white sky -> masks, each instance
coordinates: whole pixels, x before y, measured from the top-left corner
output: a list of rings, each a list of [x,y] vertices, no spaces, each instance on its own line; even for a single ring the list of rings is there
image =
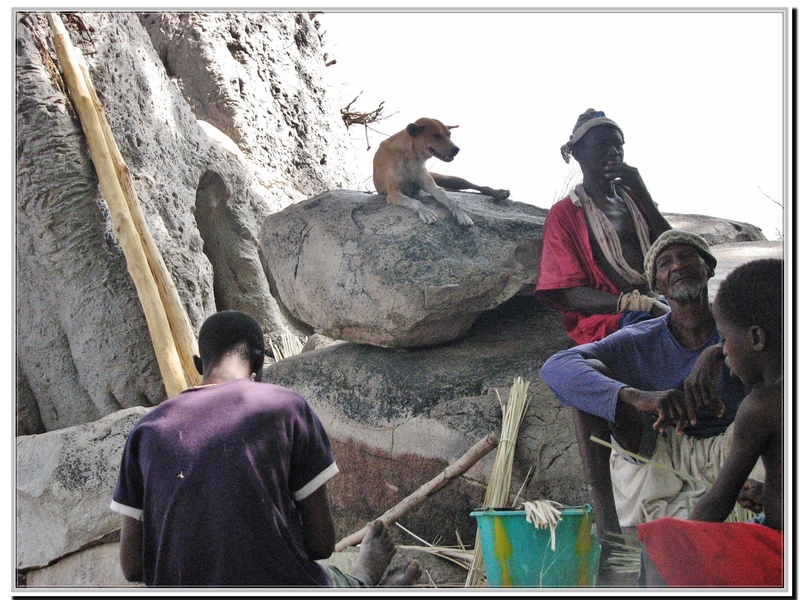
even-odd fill
[[[785,113],[786,14],[778,12],[546,12],[540,11],[490,12],[461,9],[433,12],[408,12],[363,8],[356,12],[333,7],[318,18],[325,34],[323,48],[337,64],[328,68],[330,79],[341,84],[340,109],[363,91],[351,110],[369,112],[385,101],[383,115],[395,115],[371,127],[368,150],[363,126],[351,127],[351,137],[364,172],[364,189],[371,189],[371,160],[380,141],[423,115],[460,127],[451,133],[461,152],[451,164],[430,160],[428,169],[464,177],[478,184],[511,190],[512,199],[549,208],[569,173],[558,149],[567,141],[578,115],[590,107],[604,111],[625,131],[625,161],[638,168],[662,212],[702,214],[751,223],[761,228],[768,239],[777,239],[784,230],[783,210],[764,195],[786,206]]]

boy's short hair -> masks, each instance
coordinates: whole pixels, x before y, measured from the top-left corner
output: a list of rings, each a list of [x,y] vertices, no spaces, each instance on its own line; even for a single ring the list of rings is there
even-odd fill
[[[257,321],[249,315],[239,311],[228,310],[218,312],[208,318],[201,327],[198,339],[198,345],[201,358],[204,364],[215,364],[224,357],[233,352],[238,352],[243,359],[248,360],[254,372],[258,371],[263,364],[265,349],[265,345],[263,332]]]
[[[736,326],[743,327],[758,326],[765,330],[770,339],[781,340],[783,331],[783,273],[784,261],[780,259],[759,259],[741,265],[733,270],[721,283],[714,301],[716,307],[726,319]]]

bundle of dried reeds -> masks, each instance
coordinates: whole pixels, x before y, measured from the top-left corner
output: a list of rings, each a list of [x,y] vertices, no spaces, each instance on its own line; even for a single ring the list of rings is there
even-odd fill
[[[485,507],[499,508],[507,506],[508,502],[516,443],[520,425],[524,417],[528,404],[528,391],[529,383],[518,376],[514,381],[510,389],[508,400],[504,403],[498,392],[498,397],[502,411],[502,423],[501,436],[487,489],[484,503]],[[472,587],[479,586],[484,579],[484,564],[479,535],[475,541],[473,561],[465,583],[466,587]]]
[[[304,345],[307,340],[305,338],[296,336],[289,332],[283,332],[281,335],[281,342],[276,346],[270,338],[269,343],[273,353],[276,362],[282,360],[287,357],[297,355],[301,353]]]

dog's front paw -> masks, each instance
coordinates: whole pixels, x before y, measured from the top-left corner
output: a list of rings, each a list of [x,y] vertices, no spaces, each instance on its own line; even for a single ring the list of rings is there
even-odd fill
[[[416,211],[421,220],[426,223],[434,223],[437,219],[436,213],[432,210],[428,208],[423,206]]]
[[[470,227],[474,224],[472,220],[469,216],[462,212],[455,215],[459,225],[466,227]]]

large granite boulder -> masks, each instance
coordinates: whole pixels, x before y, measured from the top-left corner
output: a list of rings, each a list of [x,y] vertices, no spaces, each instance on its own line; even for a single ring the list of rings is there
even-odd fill
[[[530,405],[520,433],[513,488],[516,492],[531,465],[536,464],[535,474],[526,493],[534,498],[547,497],[569,504],[585,502],[583,474],[575,445],[571,411],[560,406],[538,376],[538,370],[550,354],[573,345],[562,329],[560,314],[544,307],[530,296],[519,296],[481,315],[461,340],[440,346],[411,349],[380,348],[347,342],[282,359],[264,370],[263,380],[293,388],[307,397],[332,437],[340,474],[329,484],[339,532],[350,533],[385,511],[438,473],[491,431],[501,433],[502,415],[499,398],[507,399],[513,380],[519,376],[530,382]],[[402,524],[426,538],[440,536],[449,543],[456,543],[455,534],[474,535],[475,525],[468,512],[481,504],[495,455],[493,451],[462,477],[406,517]]]
[[[705,215],[665,213],[664,217],[674,229],[690,231],[704,238],[709,245],[725,244],[743,242],[766,241],[766,238],[760,228],[750,224]]]
[[[415,347],[439,344],[459,339],[483,312],[496,307],[535,282],[541,249],[541,232],[546,210],[519,202],[500,203],[479,194],[450,193],[474,221],[474,227],[460,227],[444,207],[430,197],[422,200],[441,216],[434,224],[423,223],[413,211],[386,203],[385,196],[342,190],[327,192],[269,216],[263,223],[260,236],[261,248],[276,297],[291,315],[314,331],[332,338],[386,347]]]
[[[91,423],[37,435],[19,436],[16,443],[16,568],[23,570],[45,567],[64,556],[106,541],[120,528],[120,517],[109,508],[118,474],[122,452],[127,435],[147,409],[142,406],[119,411]]]
[[[25,584],[27,588],[92,588],[103,587],[126,588],[143,588],[145,584],[128,582],[122,572],[119,559],[120,547],[119,542],[109,542],[69,555],[50,566],[30,571],[25,574]]]

